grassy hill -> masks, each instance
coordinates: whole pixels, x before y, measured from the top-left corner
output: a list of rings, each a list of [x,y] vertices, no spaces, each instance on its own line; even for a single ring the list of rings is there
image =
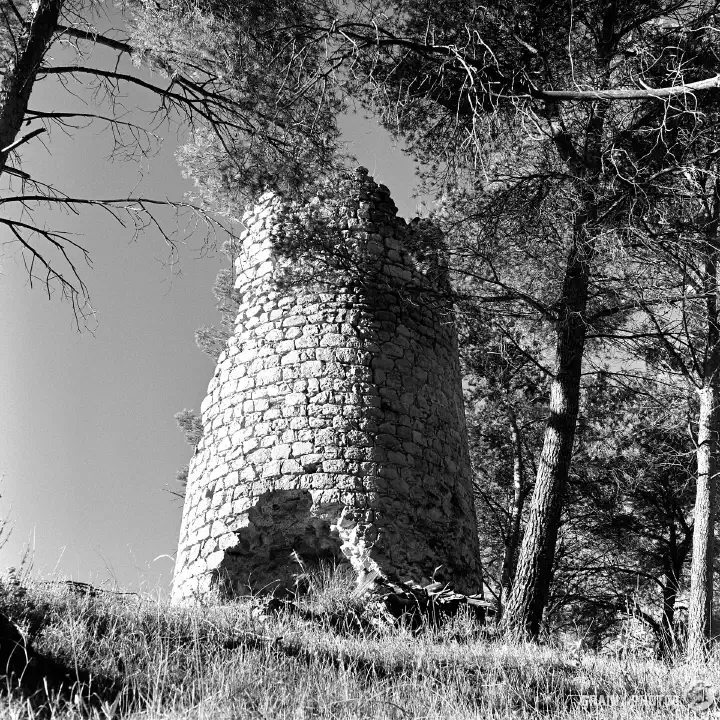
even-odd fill
[[[702,684],[720,686],[720,662],[700,668],[640,658],[628,652],[624,657],[585,653],[556,639],[539,646],[506,644],[468,616],[461,615],[436,628],[397,624],[384,610],[381,603],[362,600],[347,577],[326,575],[313,578],[308,596],[286,605],[254,599],[182,609],[150,597],[101,591],[71,582],[3,583],[0,609],[24,635],[9,664],[15,673],[4,677],[0,709],[1,718],[199,718],[226,719],[385,718],[476,718],[485,720],[522,717],[585,718],[673,718],[715,716],[714,706],[705,710],[697,703]]]

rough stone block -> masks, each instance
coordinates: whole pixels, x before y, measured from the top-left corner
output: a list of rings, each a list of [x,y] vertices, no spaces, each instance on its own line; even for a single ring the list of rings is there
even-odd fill
[[[284,459],[288,459],[291,455],[292,449],[289,444],[283,444],[279,445],[275,445],[271,450],[271,457],[273,460]]]
[[[292,446],[292,456],[296,458],[309,454],[313,451],[314,447],[312,442],[295,442]]]

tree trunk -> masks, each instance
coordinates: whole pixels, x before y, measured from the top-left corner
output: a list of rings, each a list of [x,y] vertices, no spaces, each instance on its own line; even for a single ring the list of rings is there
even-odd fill
[[[688,659],[697,662],[704,660],[709,646],[711,623],[713,584],[713,575],[715,480],[715,456],[717,448],[716,406],[717,394],[713,386],[707,383],[700,391],[700,402],[697,457],[698,473],[693,528],[693,546],[691,566],[691,582],[688,612]]]
[[[27,30],[19,39],[18,48],[14,59],[10,63],[0,84],[0,174],[5,167],[9,153],[8,149],[15,141],[23,123],[36,76],[41,66],[48,47],[58,26],[60,12],[65,0],[40,0],[38,8]]]
[[[602,148],[605,119],[610,104],[601,100],[591,108],[583,136],[575,143],[561,119],[556,105],[546,107],[550,131],[559,156],[576,180],[577,199],[573,225],[572,245],[568,255],[561,294],[556,306],[555,338],[556,342],[555,370],[550,392],[550,414],[546,427],[528,519],[518,559],[514,581],[501,626],[509,637],[536,639],[549,593],[563,500],[571,459],[579,407],[581,371],[587,327],[586,315],[591,267],[595,253],[595,222],[597,218],[599,181],[602,173]],[[609,79],[616,8],[608,6],[604,23],[599,56],[600,64],[605,66],[605,84]]]
[[[718,240],[718,231],[720,208],[720,179],[714,182],[713,212],[707,232],[707,242],[704,261],[705,319],[705,349],[702,373],[702,384],[699,391],[699,409],[697,451],[697,480],[693,527],[693,542],[691,568],[691,582],[688,612],[688,636],[687,653],[689,661],[700,662],[706,658],[710,640],[713,586],[713,568],[715,513],[715,479],[716,475],[718,375],[720,368],[720,334],[718,326],[717,294],[719,245]]]
[[[509,514],[509,520],[501,572],[501,590],[498,614],[502,618],[502,611],[509,596],[514,578],[520,534],[522,510],[526,495],[525,486],[525,476],[521,437],[515,414],[511,407],[508,413],[510,432],[513,451],[513,497]]]
[[[579,403],[581,370],[586,330],[585,317],[591,261],[594,254],[594,238],[587,232],[588,215],[584,214],[576,220],[573,246],[569,254],[556,326],[556,351],[555,374],[551,387],[550,402],[550,415],[546,429],[529,515],[520,551],[513,585],[502,621],[502,627],[508,635],[517,638],[536,638],[548,596],[565,487],[572,453]]]

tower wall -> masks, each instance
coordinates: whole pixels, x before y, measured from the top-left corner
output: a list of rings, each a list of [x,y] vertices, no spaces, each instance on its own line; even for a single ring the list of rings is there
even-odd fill
[[[173,589],[175,601],[200,597],[215,589],[225,596],[289,585],[300,568],[293,555],[309,567],[321,561],[350,562],[357,572],[376,570],[393,578],[423,580],[442,564],[437,576],[462,592],[481,592],[481,576],[456,335],[445,291],[444,269],[436,258],[437,238],[428,244],[428,226],[407,225],[398,217],[388,190],[359,169],[322,198],[300,208],[267,192],[244,218],[243,250],[236,262],[236,287],[243,293],[234,333],[220,359],[201,410],[204,432],[190,466]]]

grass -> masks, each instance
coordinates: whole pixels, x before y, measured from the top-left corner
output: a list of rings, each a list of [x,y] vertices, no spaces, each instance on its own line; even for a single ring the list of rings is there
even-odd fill
[[[20,626],[35,649],[68,670],[63,678],[36,685],[33,697],[7,679],[0,701],[1,718],[205,718],[214,720],[262,718],[303,720],[307,718],[355,719],[360,718],[476,718],[486,720],[521,717],[576,718],[698,718],[684,697],[688,684],[701,679],[720,688],[720,662],[714,660],[703,668],[638,659],[575,654],[558,643],[542,646],[505,644],[467,617],[457,617],[441,628],[414,632],[388,622],[379,606],[365,606],[347,576],[327,574],[310,578],[308,594],[298,602],[299,612],[290,607],[269,614],[259,599],[181,609],[149,597],[100,592],[95,596],[79,594],[66,584],[4,585],[0,590],[0,609]]]

